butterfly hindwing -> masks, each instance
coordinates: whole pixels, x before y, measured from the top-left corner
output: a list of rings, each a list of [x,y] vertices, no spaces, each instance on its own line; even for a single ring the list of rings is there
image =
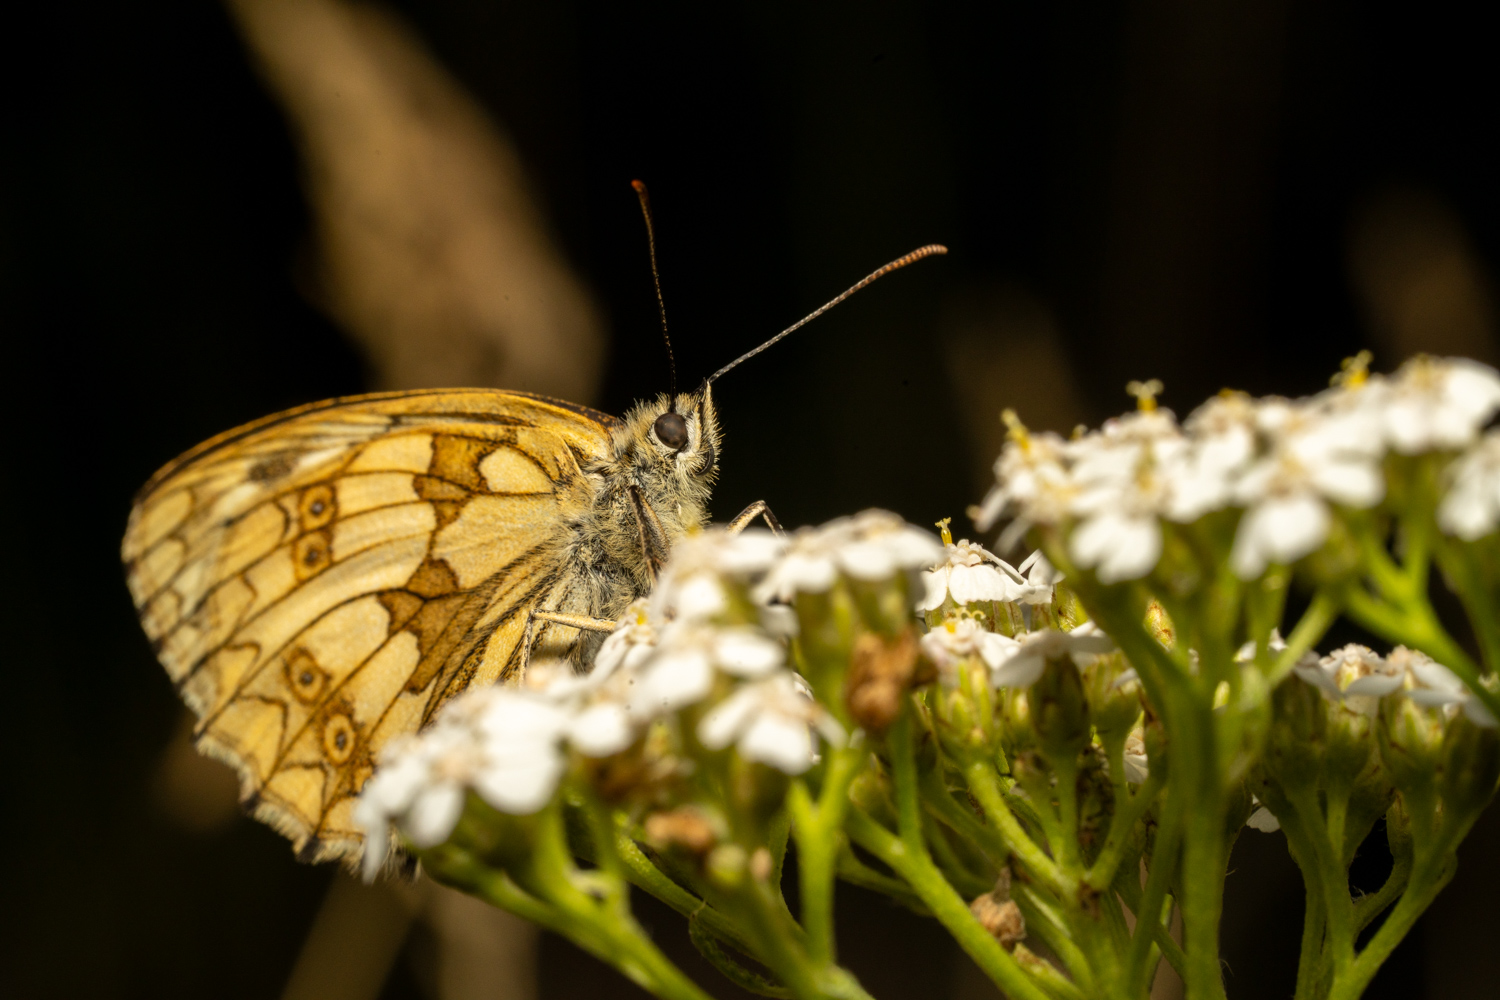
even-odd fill
[[[308,860],[356,853],[361,841],[347,814],[382,745],[416,729],[447,699],[469,685],[494,682],[515,665],[527,611],[567,588],[569,575],[556,543],[562,510],[577,499],[584,465],[606,455],[614,420],[596,411],[525,394],[478,390],[444,390],[344,398],[289,411],[220,435],[167,466],[144,488],[133,510],[123,549],[128,581],[145,629],[170,677],[199,718],[195,733],[199,748],[236,766],[247,805],[291,838]]]

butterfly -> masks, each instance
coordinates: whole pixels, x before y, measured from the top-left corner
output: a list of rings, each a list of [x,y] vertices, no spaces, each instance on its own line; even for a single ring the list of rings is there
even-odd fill
[[[716,378],[887,272],[945,249],[933,244],[893,261],[795,325],[715,373],[693,392],[671,392],[636,405],[623,419],[540,395],[484,389],[420,390],[344,397],[302,406],[228,431],[192,449],[157,472],[136,496],[122,548],[127,581],[146,634],[179,694],[198,718],[192,734],[198,750],[237,769],[244,810],[289,837],[300,860],[358,859],[363,839],[350,814],[385,745],[428,724],[447,701],[469,687],[516,681],[534,657],[569,659],[581,671],[631,601],[649,592],[676,539],[704,524],[722,442],[711,390]],[[729,523],[737,531],[760,516],[780,530],[766,505],[757,501]]]

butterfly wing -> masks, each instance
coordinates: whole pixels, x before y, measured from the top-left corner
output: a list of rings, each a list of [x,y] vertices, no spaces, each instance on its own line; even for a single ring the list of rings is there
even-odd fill
[[[361,840],[349,813],[382,745],[423,725],[444,701],[469,685],[496,682],[515,669],[527,611],[566,588],[567,572],[557,541],[563,513],[588,489],[581,469],[607,454],[614,417],[543,397],[483,390],[440,390],[342,398],[294,409],[219,435],[166,466],[143,488],[132,511],[123,546],[128,583],[146,632],[174,684],[199,719],[193,735],[200,750],[236,766],[246,809],[292,838],[301,857],[312,860],[357,854]]]

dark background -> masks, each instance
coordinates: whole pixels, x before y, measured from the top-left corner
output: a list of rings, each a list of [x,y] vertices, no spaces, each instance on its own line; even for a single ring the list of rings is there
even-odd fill
[[[946,242],[953,253],[886,280],[724,381],[719,392],[728,439],[715,513],[722,518],[761,496],[791,525],[880,504],[923,524],[960,511],[982,491],[945,363],[944,326],[998,289],[1017,290],[1049,311],[1089,421],[1123,409],[1126,379],[1160,376],[1179,414],[1223,385],[1293,394],[1312,391],[1370,337],[1348,271],[1350,222],[1375,191],[1402,184],[1443,202],[1462,223],[1485,275],[1500,248],[1500,201],[1491,149],[1498,60],[1474,5],[1362,3],[1088,4],[639,5],[412,0],[401,9],[435,52],[510,131],[566,255],[599,295],[613,336],[600,407],[615,413],[666,381],[632,177],[651,182],[679,365],[690,380],[757,343],[883,261],[928,241]],[[7,386],[3,803],[7,863],[0,990],[6,997],[276,996],[331,873],[295,864],[279,836],[245,820],[211,836],[184,833],[151,805],[150,777],[180,711],[134,620],[115,557],[132,491],[163,461],[217,431],[288,405],[361,389],[367,373],[340,331],[299,294],[295,264],[309,225],[294,149],[281,114],[257,82],[227,15],[211,3],[36,5],[8,10],[0,39],[5,86],[0,185],[0,319]],[[1494,811],[1466,848],[1458,880],[1382,973],[1370,997],[1492,997],[1499,973]],[[1224,936],[1231,998],[1291,995],[1301,891],[1280,839],[1247,832],[1235,857]],[[848,958],[881,996],[954,996],[956,952],[941,935],[874,905],[850,905]],[[544,947],[542,996],[626,995],[632,988],[550,940]],[[385,996],[418,996],[415,980],[399,966]]]

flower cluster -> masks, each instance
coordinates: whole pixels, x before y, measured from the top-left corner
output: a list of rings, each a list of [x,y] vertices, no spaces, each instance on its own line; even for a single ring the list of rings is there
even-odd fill
[[[1137,386],[1140,410],[1105,422],[1102,428],[1067,441],[1049,433],[1031,434],[1010,414],[1011,438],[995,466],[997,483],[975,515],[981,529],[1009,516],[1016,536],[1035,526],[1068,530],[1068,556],[1107,584],[1143,577],[1155,568],[1163,553],[1163,523],[1189,524],[1224,508],[1242,511],[1233,540],[1231,567],[1243,579],[1259,577],[1269,565],[1292,563],[1316,551],[1328,538],[1337,509],[1367,510],[1385,499],[1385,457],[1473,450],[1457,459],[1446,479],[1452,484],[1439,514],[1443,529],[1468,540],[1493,531],[1500,520],[1500,443],[1479,433],[1500,408],[1500,374],[1485,366],[1464,359],[1413,358],[1391,377],[1367,373],[1363,354],[1323,393],[1305,399],[1261,398],[1226,391],[1198,408],[1179,426],[1172,413],[1155,405],[1156,384]]]
[[[1305,654],[1294,668],[1296,676],[1317,688],[1326,698],[1352,713],[1372,718],[1379,714],[1382,698],[1406,699],[1423,708],[1439,709],[1445,717],[1451,718],[1461,712],[1477,725],[1495,729],[1496,719],[1451,670],[1420,651],[1397,645],[1385,658],[1361,644],[1350,644],[1320,658],[1316,653]]]
[[[874,582],[927,567],[942,553],[936,539],[884,511],[870,511],[786,538],[753,529],[736,534],[714,529],[681,539],[650,597],[634,603],[600,647],[590,674],[576,675],[563,662],[535,662],[520,685],[469,691],[446,706],[430,728],[390,747],[361,795],[354,819],[368,834],[364,861],[367,878],[383,867],[396,826],[420,849],[439,844],[451,836],[471,792],[502,813],[527,816],[547,806],[574,764],[610,758],[639,747],[654,727],[665,727],[678,756],[733,750],[740,759],[796,776],[816,762],[818,739],[839,746],[847,735],[835,719],[813,699],[807,685],[788,666],[784,636],[796,632],[795,619],[783,602],[801,592],[825,592],[842,578]]]

